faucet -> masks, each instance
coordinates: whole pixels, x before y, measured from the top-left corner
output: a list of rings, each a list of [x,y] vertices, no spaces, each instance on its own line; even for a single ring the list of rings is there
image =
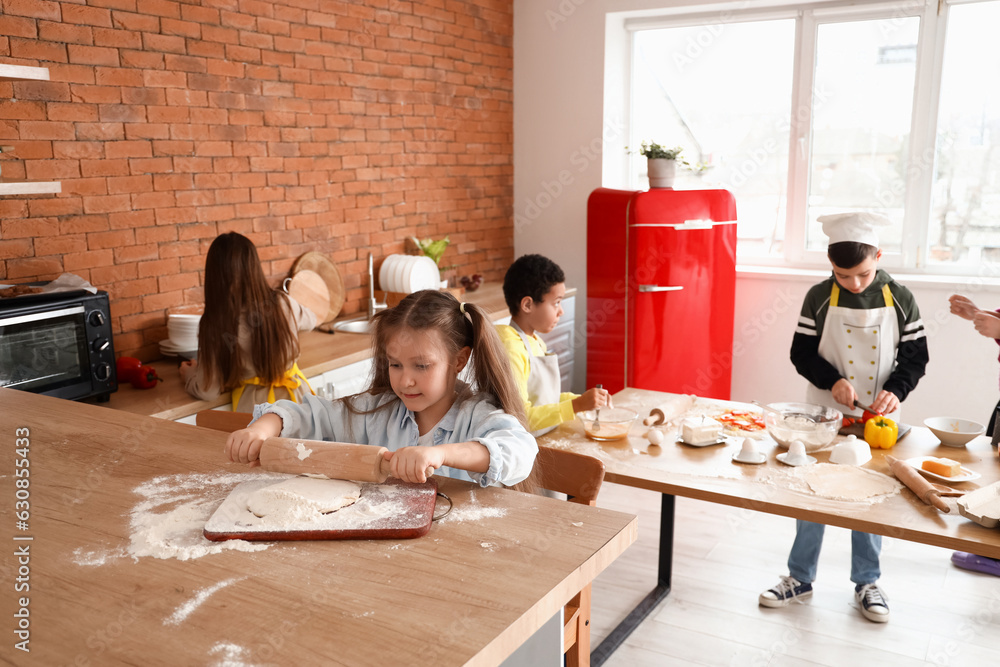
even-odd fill
[[[387,308],[387,304],[384,300],[381,304],[376,300],[374,292],[373,255],[369,252],[367,268],[368,272],[369,293],[367,314],[370,321],[376,313]]]

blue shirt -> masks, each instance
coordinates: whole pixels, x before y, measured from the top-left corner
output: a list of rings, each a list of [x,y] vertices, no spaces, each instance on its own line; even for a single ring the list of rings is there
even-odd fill
[[[280,437],[334,441],[383,446],[392,451],[411,446],[418,446],[419,431],[414,415],[393,392],[377,395],[362,393],[353,397],[356,413],[349,411],[343,399],[331,401],[307,394],[301,404],[282,399],[273,404],[257,404],[254,409],[254,421],[267,413],[277,414],[284,421]],[[515,417],[498,409],[486,395],[471,392],[468,386],[460,381],[456,387],[457,397],[450,409],[431,431],[433,445],[474,441],[486,446],[490,457],[489,469],[484,473],[470,472],[443,466],[435,473],[478,483],[482,487],[500,484],[513,485],[529,477],[538,450],[536,442]]]

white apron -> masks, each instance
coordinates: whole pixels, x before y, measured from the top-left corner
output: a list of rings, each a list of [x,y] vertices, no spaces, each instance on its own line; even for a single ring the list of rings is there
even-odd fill
[[[529,359],[529,371],[527,379],[527,390],[529,402],[534,406],[554,404],[559,402],[561,391],[561,376],[559,367],[558,356],[552,352],[548,352],[543,356],[536,356],[532,354],[532,349],[527,336],[512,320],[511,325],[521,338],[527,351]],[[556,428],[556,425],[532,432],[533,436],[538,437]]]
[[[821,357],[830,362],[854,387],[860,403],[867,406],[873,402],[894,368],[896,351],[900,338],[900,333],[892,295],[888,285],[883,286],[882,291],[886,306],[872,309],[852,309],[838,306],[840,288],[835,282],[831,290],[830,305],[822,330],[818,351]],[[807,401],[837,409],[846,414],[861,412],[858,408],[848,409],[835,401],[830,390],[821,390],[810,383],[807,390]],[[899,411],[885,415],[898,422]]]

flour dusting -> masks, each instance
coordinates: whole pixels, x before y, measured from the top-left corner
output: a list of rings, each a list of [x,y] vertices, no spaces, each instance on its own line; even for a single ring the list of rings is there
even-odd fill
[[[300,442],[296,444],[297,458],[300,460],[304,460],[310,456],[313,450],[305,447],[304,443]]]
[[[115,560],[123,557],[127,555],[123,549],[119,549],[104,551],[85,551],[81,548],[76,548],[73,553],[73,562],[78,565],[85,566],[98,566],[103,565],[109,560]]]
[[[198,591],[195,597],[177,608],[171,616],[164,620],[164,625],[178,625],[183,621],[212,595],[219,590],[235,582],[245,580],[246,576],[241,578],[234,578],[222,581]]]
[[[172,558],[186,560],[229,550],[253,552],[266,549],[270,545],[237,540],[214,542],[207,540],[203,534],[206,521],[233,486],[248,479],[281,479],[281,476],[265,473],[226,473],[217,475],[201,474],[182,474],[157,477],[138,486],[133,492],[144,498],[131,509],[131,537],[127,553],[135,560],[145,556],[163,559]]]
[[[209,655],[221,655],[220,660],[214,663],[215,667],[245,667],[249,664],[243,661],[249,651],[245,648],[235,644],[229,643],[221,642],[214,645],[209,651]]]

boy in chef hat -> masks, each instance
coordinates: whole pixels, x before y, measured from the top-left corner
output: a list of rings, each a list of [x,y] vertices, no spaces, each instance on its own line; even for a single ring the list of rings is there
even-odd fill
[[[831,277],[811,288],[804,301],[791,346],[791,359],[797,371],[808,380],[807,401],[836,408],[846,415],[861,414],[854,401],[898,421],[899,404],[915,387],[928,362],[927,341],[917,305],[911,292],[876,266],[882,255],[877,230],[891,223],[884,215],[863,212],[829,215],[818,218],[829,240],[828,255],[833,271]],[[758,597],[762,606],[779,607],[811,597],[825,525],[798,520],[796,535],[788,560],[789,575]],[[861,612],[870,621],[885,622],[889,617],[888,599],[878,586],[881,536],[852,531],[851,579],[855,585],[855,596]]]

